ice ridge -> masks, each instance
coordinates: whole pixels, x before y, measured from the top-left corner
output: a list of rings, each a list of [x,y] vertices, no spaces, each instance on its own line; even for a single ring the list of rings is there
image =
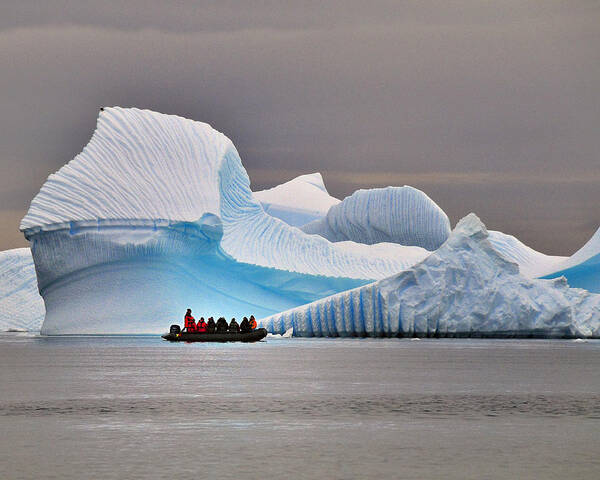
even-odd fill
[[[521,242],[516,237],[497,231],[489,231],[489,239],[496,251],[502,255],[507,259],[518,264],[520,268],[520,272],[524,275],[531,278],[539,277],[550,271],[569,257],[547,255],[537,251]]]
[[[450,230],[450,223],[447,216],[440,207],[423,192],[410,186],[371,189],[367,190],[359,190],[338,204],[332,206],[325,217],[300,227],[306,233],[317,234],[332,242],[349,241],[366,244],[373,244],[383,242],[396,243],[408,246],[418,246],[431,251],[439,248],[448,237]]]

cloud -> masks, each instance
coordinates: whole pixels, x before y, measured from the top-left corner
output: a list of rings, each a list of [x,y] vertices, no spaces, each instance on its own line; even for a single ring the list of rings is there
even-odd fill
[[[201,32],[226,32],[260,29],[290,30],[329,29],[344,26],[354,27],[367,25],[393,23],[404,25],[417,24],[437,27],[482,25],[488,28],[514,23],[529,22],[555,16],[593,15],[598,13],[597,6],[589,2],[564,2],[548,0],[542,5],[536,2],[517,0],[506,0],[500,5],[469,0],[460,0],[451,2],[402,0],[379,0],[375,2],[366,2],[358,0],[331,0],[324,2],[317,0],[298,0],[283,4],[278,0],[247,0],[241,4],[238,0],[205,1],[191,0],[181,0],[167,3],[160,0],[105,0],[101,2],[90,0],[46,0],[42,2],[34,0],[21,0],[17,2],[6,3],[0,6],[0,30],[50,26],[54,27],[85,26],[131,31],[150,29],[166,32],[190,33]]]
[[[600,190],[593,188],[598,169],[600,102],[596,87],[600,84],[600,9],[591,2],[468,2],[293,2],[287,9],[271,2],[215,2],[211,3],[179,2],[72,2],[52,0],[43,3],[24,1],[0,5],[0,90],[3,94],[0,115],[0,209],[24,210],[47,176],[79,153],[94,131],[98,107],[111,105],[138,106],[208,122],[233,140],[256,186],[271,186],[288,172],[324,171],[328,185],[341,197],[358,187],[410,183],[441,199],[438,203],[454,217],[474,209],[482,218],[509,229],[515,218],[510,206],[511,184],[520,188],[517,196],[531,206],[544,197],[544,207],[563,222],[584,222],[589,236],[600,219],[585,206],[600,202]],[[542,225],[540,208],[521,211],[531,228],[530,244],[556,251],[575,248],[580,239],[557,234]],[[575,217],[562,198],[549,194],[554,181],[562,186],[557,190],[579,209]]]

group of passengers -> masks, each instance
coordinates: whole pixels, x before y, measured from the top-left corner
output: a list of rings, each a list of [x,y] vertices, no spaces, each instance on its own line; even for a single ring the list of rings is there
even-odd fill
[[[184,330],[190,333],[225,333],[229,332],[238,333],[249,333],[257,327],[257,323],[253,315],[251,315],[249,320],[246,316],[239,325],[234,317],[229,324],[224,317],[220,317],[215,323],[214,317],[209,317],[207,323],[202,316],[197,323],[192,315],[191,309],[188,309],[184,318]]]

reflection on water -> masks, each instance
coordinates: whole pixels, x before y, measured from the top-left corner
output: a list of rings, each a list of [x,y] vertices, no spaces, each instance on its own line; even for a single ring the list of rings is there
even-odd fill
[[[329,340],[311,339],[273,340],[256,344],[169,344],[156,337],[86,337],[52,338],[0,334],[0,478],[413,478],[417,479],[518,478],[597,478],[600,446],[600,342],[481,340]]]

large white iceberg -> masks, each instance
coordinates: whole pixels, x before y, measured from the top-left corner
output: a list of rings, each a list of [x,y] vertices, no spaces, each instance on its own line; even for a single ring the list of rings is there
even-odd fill
[[[29,248],[20,248],[0,252],[0,331],[17,330],[39,331],[41,325],[44,318],[44,305],[38,291],[35,271],[31,253]]]
[[[251,192],[247,175],[232,141],[208,125],[175,116],[135,109],[109,108],[100,113],[96,131],[82,153],[47,179],[21,223],[21,229],[30,241],[41,294],[47,309],[42,334],[104,333],[160,333],[190,306],[197,315],[214,316],[268,315],[389,276],[425,258],[427,250],[394,244],[364,245],[346,242],[334,244],[319,236],[309,235],[266,213]]]
[[[450,222],[444,211],[424,193],[410,186],[391,187],[357,191],[338,204],[332,206],[324,217],[301,227],[304,232],[319,235],[333,242],[350,241],[365,244],[374,244],[383,242],[396,243],[408,246],[419,246],[431,251],[440,247],[448,237],[450,230]]]
[[[473,213],[459,223],[443,246],[420,263],[401,273],[368,285],[337,294],[297,308],[264,319],[259,322],[272,333],[282,333],[293,327],[295,335],[314,336],[532,336],[548,337],[600,337],[600,296],[581,289],[569,288],[565,279],[543,280],[530,279],[520,273],[518,265],[508,260],[498,252],[490,241],[486,228]]]

